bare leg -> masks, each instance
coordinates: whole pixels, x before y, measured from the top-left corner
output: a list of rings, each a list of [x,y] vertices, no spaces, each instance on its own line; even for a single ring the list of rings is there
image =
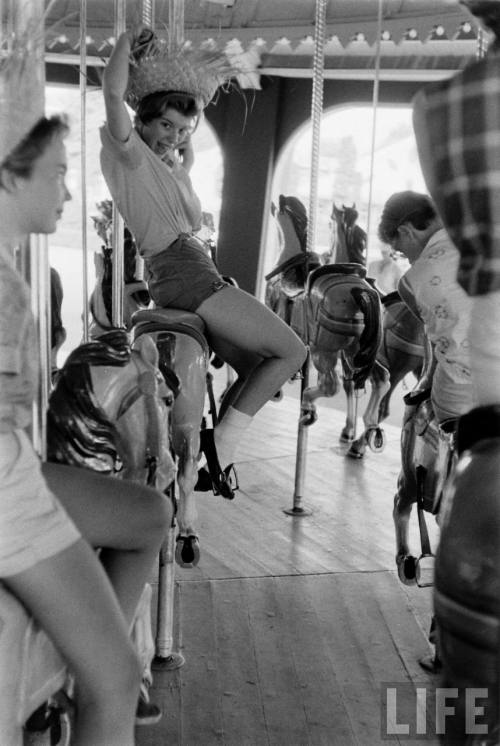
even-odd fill
[[[19,574],[2,580],[26,606],[53,640],[75,675],[77,710],[74,746],[133,746],[134,717],[141,674],[138,660],[129,640],[127,625],[107,577],[92,549],[81,539],[67,549]]]
[[[296,334],[270,310],[251,295],[238,288],[227,286],[211,296],[200,305],[196,312],[205,322],[213,349],[218,354],[218,344],[224,345],[226,351],[231,348],[260,356],[261,360],[248,374],[231,406],[252,418],[260,409],[302,365],[306,356],[306,349]],[[237,360],[225,359],[236,370]]]
[[[57,464],[47,463],[42,466],[43,474],[50,488],[62,503],[86,540],[94,547],[102,547],[101,560],[114,588],[127,622],[131,624],[144,585],[148,578],[171,520],[171,507],[166,498],[155,490],[127,481],[103,476],[86,469]]]

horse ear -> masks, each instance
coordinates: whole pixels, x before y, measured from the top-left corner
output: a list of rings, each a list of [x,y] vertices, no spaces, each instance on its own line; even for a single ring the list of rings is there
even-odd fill
[[[155,367],[158,367],[159,361],[159,356],[157,348],[150,336],[146,334],[141,334],[134,342],[132,346],[134,350],[138,351],[142,358]]]

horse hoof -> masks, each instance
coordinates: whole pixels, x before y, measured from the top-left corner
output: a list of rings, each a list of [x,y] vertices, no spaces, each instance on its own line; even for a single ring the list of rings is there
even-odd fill
[[[376,453],[381,452],[384,450],[386,443],[386,437],[385,433],[381,428],[377,427],[378,428],[371,428],[368,433],[366,437],[366,441],[371,451]]]
[[[396,562],[399,580],[405,585],[410,586],[416,585],[416,558],[411,555],[407,555],[403,556],[396,557]]]
[[[340,435],[339,440],[342,443],[351,443],[354,439],[353,435],[347,431],[343,430]]]
[[[348,457],[360,460],[364,457],[364,449],[358,451],[358,447],[356,443],[353,443],[346,453]]]
[[[185,568],[192,568],[198,565],[200,558],[199,543],[198,538],[194,535],[185,536],[179,535],[176,540],[175,560],[178,565]]]

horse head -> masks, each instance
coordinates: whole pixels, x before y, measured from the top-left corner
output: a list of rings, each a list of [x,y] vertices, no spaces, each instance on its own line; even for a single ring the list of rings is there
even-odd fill
[[[94,255],[96,274],[96,285],[90,297],[90,308],[92,319],[90,334],[91,338],[97,338],[103,333],[115,328],[112,321],[113,253],[112,244],[112,223],[111,202],[107,200],[99,204],[100,215],[93,218],[97,233],[104,242],[101,247],[101,252]],[[128,331],[132,325],[131,319],[135,312],[149,307],[151,300],[146,282],[138,277],[137,261],[138,257],[136,243],[130,231],[124,227],[124,282],[123,305],[123,320],[124,326]]]
[[[340,208],[333,202],[331,218],[336,227],[334,240],[332,249],[334,254],[336,263],[357,263],[365,266],[366,258],[366,254],[367,234],[361,227],[356,224],[359,215],[354,202],[351,207],[344,205]]]
[[[270,300],[268,304],[274,310],[272,299],[277,293],[292,299],[304,292],[307,277],[310,271],[321,265],[319,254],[307,251],[307,233],[308,221],[306,208],[298,198],[291,196],[280,195],[278,210],[272,202],[271,213],[275,217],[283,249],[278,258],[277,266],[266,276],[266,280],[277,277],[272,286],[268,285],[267,295]],[[278,301],[276,307],[280,306]]]
[[[145,338],[131,347],[126,333],[119,329],[104,335],[97,341],[81,345],[70,354],[61,370],[49,401],[48,420],[48,458],[52,461],[86,467],[101,472],[156,485],[158,489],[164,489],[174,480],[175,468],[169,446],[169,409],[173,401],[173,396],[158,368],[158,354],[152,340]]]

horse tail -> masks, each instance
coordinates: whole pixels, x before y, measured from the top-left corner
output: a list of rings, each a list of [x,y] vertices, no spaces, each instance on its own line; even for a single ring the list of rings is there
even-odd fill
[[[377,352],[381,343],[382,336],[380,302],[378,295],[375,290],[355,286],[350,292],[364,316],[364,328],[359,340],[359,348],[353,358],[354,371],[353,380],[355,388],[363,388],[370,374],[376,359]]]

